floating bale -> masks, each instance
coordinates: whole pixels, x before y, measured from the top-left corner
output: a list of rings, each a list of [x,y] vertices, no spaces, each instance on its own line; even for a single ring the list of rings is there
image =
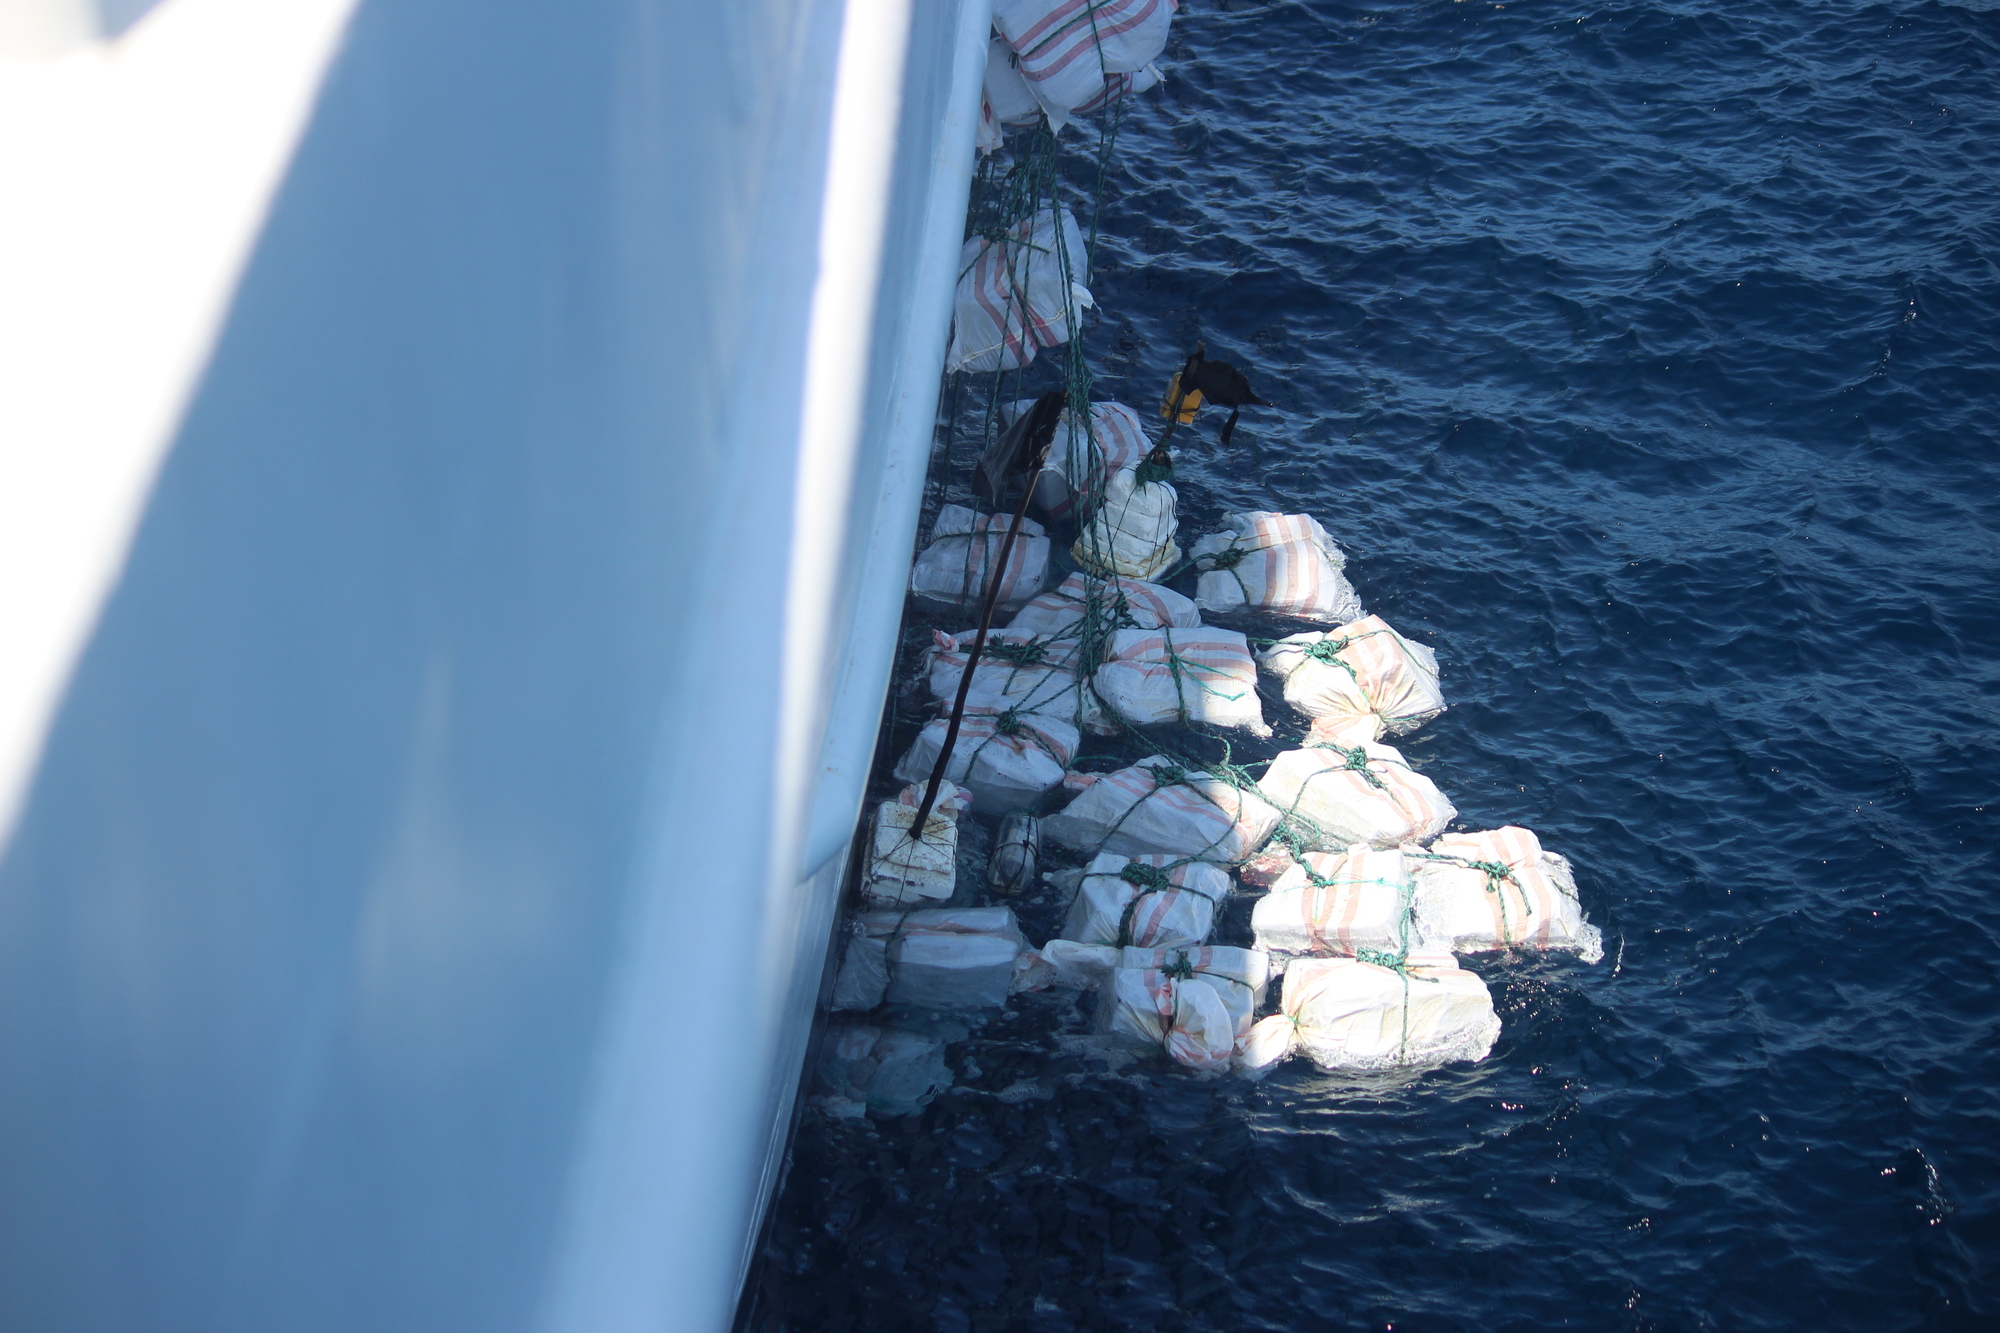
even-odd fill
[[[1375,961],[1341,958],[1297,958],[1286,968],[1280,1013],[1257,1022],[1251,1030],[1238,1066],[1255,1076],[1296,1051],[1328,1070],[1361,1070],[1484,1059],[1501,1030],[1485,982],[1474,973],[1458,967],[1450,954],[1438,953]]]
[[[1236,864],[1258,851],[1276,827],[1281,816],[1257,788],[1238,786],[1202,770],[1184,768],[1162,756],[1150,756],[1132,766],[1094,779],[1066,808],[1043,821],[1043,835],[1061,845],[1090,854],[1112,852],[1130,855],[1154,853],[1189,857],[1224,865]]]
[[[1009,814],[1002,822],[988,868],[986,882],[990,891],[1012,896],[1024,891],[1034,880],[1041,847],[1040,823],[1036,818],[1022,813]]]
[[[909,785],[895,798],[879,804],[873,826],[869,867],[863,886],[864,897],[881,904],[939,902],[950,898],[955,890],[959,813],[970,803],[970,794],[949,782],[942,782],[920,839],[912,839],[911,832],[924,786]]]
[[[1215,908],[1227,899],[1230,888],[1228,875],[1213,865],[1170,855],[1105,853],[1092,859],[1065,920],[1063,938],[1082,944],[1155,948],[1203,944],[1212,928]]]
[[[1583,917],[1570,864],[1564,857],[1544,850],[1533,831],[1508,825],[1497,830],[1443,835],[1421,851],[1411,849],[1408,858],[1414,878],[1416,920],[1425,937],[1464,953],[1519,948],[1574,951],[1583,961],[1593,963],[1602,958],[1601,932]]]
[[[835,1010],[868,1010],[886,1002],[947,1011],[1003,1006],[1012,986],[1017,959],[1026,946],[1011,910],[1003,907],[864,912],[851,923],[830,1007]]]
[[[960,606],[981,606],[988,589],[988,580],[1013,519],[1010,514],[983,515],[963,505],[947,504],[941,508],[929,543],[914,562],[910,587],[919,596]],[[1034,596],[1046,580],[1050,543],[1039,523],[1024,518],[1009,550],[998,599],[1002,605]]]
[[[1077,727],[1068,721],[1038,712],[967,707],[945,776],[970,792],[972,810],[982,815],[999,815],[1026,809],[1058,785],[1081,740]],[[926,725],[893,771],[897,778],[914,783],[929,779],[948,730],[949,719],[940,717]]]
[[[1043,119],[1042,107],[1017,67],[1012,47],[997,34],[990,40],[982,92],[981,116],[976,133],[976,144],[982,155],[1000,148],[1007,131],[1030,127]]]
[[[1163,1051],[1177,1063],[1202,1072],[1220,1072],[1228,1068],[1237,1048],[1236,1020],[1214,987],[1193,975],[1122,967],[1115,970],[1099,1006],[1101,1031],[1130,1043]]]
[[[1173,486],[1164,480],[1140,481],[1138,469],[1127,469],[1114,474],[1105,485],[1105,497],[1071,548],[1072,555],[1086,571],[1102,576],[1118,576],[1146,581],[1179,562],[1181,552],[1175,541],[1177,530],[1177,494]]]
[[[1457,812],[1429,778],[1413,771],[1395,748],[1370,742],[1350,748],[1329,743],[1281,753],[1271,762],[1258,786],[1266,799],[1301,826],[1314,850],[1343,850],[1357,841],[1387,847],[1437,837]]]
[[[1198,722],[1214,726],[1240,728],[1259,736],[1269,736],[1256,687],[1256,669],[1243,633],[1205,626],[1192,629],[1121,629],[1111,637],[1107,659],[1092,677],[1101,702],[1116,714],[1137,725]]]
[[[1089,516],[1098,504],[1110,478],[1137,465],[1151,447],[1136,410],[1121,403],[1106,401],[1091,404],[1089,432],[1080,428],[1074,413],[1066,407],[1058,419],[1050,451],[1035,484],[1032,502],[1036,510],[1055,520]],[[1026,399],[1009,404],[1004,413],[1013,421],[1031,409],[1036,400]]]
[[[1047,208],[1009,227],[1000,238],[974,237],[966,242],[960,257],[951,339],[946,358],[946,371],[988,372],[1028,366],[1040,349],[1065,344],[1074,335],[1070,311],[1094,304],[1087,288],[1087,253],[1081,233],[1067,208]]]
[[[967,696],[967,704],[998,714],[1010,709],[1090,722],[1100,718],[1094,696],[1079,690],[1077,677],[1071,669],[1080,648],[1075,639],[1006,629],[989,632]],[[978,631],[970,630],[953,635],[935,631],[922,668],[931,696],[946,705],[955,700]]]
[[[1359,619],[1365,614],[1359,598],[1343,574],[1345,555],[1310,515],[1251,511],[1230,516],[1228,530],[1200,538],[1188,552],[1198,571],[1196,602],[1206,613],[1260,611],[1337,625]]]
[[[1415,885],[1401,850],[1374,850],[1363,842],[1342,853],[1306,852],[1255,905],[1251,916],[1256,948],[1277,957],[1315,956],[1354,956],[1362,949],[1401,955],[1416,941],[1412,904]]]
[[[1072,0],[997,0],[993,7],[993,25],[1016,55],[1019,72],[1055,127],[1060,129],[1071,117],[1107,97],[1106,75],[1137,74],[1145,69],[1165,51],[1175,0],[1098,0],[1084,5]]]
[[[944,1059],[944,1043],[939,1039],[914,1032],[868,1024],[830,1024],[823,1037],[817,1067],[825,1108],[836,1116],[853,1117],[868,1111],[891,1116],[913,1115],[951,1085],[953,1077]]]
[[[1099,628],[1106,633],[1121,628],[1158,629],[1165,627],[1192,628],[1200,626],[1199,610],[1190,598],[1157,584],[1118,577],[1098,578],[1078,572],[1070,574],[1056,589],[1040,594],[1021,607],[1007,628],[1012,631],[1074,640],[1080,637],[1086,616],[1095,616]]]
[[[1271,959],[1260,950],[1228,946],[1206,946],[1150,949],[1127,946],[1119,951],[1117,966],[1125,970],[1162,971],[1185,979],[1203,981],[1215,990],[1231,1017],[1239,1050],[1254,1023],[1256,1011],[1262,1005],[1271,970]]]
[[[1405,638],[1378,616],[1367,616],[1327,632],[1308,632],[1281,639],[1260,654],[1258,663],[1281,679],[1286,701],[1315,721],[1313,738],[1353,745],[1407,732],[1445,711],[1434,650]]]

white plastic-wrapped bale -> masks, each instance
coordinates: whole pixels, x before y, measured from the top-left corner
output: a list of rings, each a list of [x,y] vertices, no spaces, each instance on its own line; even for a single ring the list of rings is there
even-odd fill
[[[932,1009],[961,1010],[1000,1007],[1009,995],[1017,958],[1026,945],[1010,909],[1003,907],[864,912],[854,920],[836,980],[832,1008],[836,1010],[869,1010],[885,1002]]]
[[[1068,911],[1063,930],[1064,939],[1088,945],[1136,946],[1141,948],[1182,947],[1203,944],[1212,928],[1215,909],[1227,898],[1231,884],[1226,873],[1211,864],[1160,854],[1125,855],[1109,853],[1096,856],[1091,862]]]
[[[1119,951],[1117,966],[1123,970],[1162,971],[1184,980],[1199,980],[1214,988],[1231,1017],[1238,1045],[1246,1039],[1262,1001],[1271,972],[1271,959],[1262,951],[1229,946],[1203,946],[1148,949],[1128,946]]]
[[[945,775],[971,793],[971,809],[981,815],[1000,815],[1026,809],[1042,795],[1058,786],[1081,738],[1077,727],[1067,720],[1032,711],[977,709],[967,706]],[[928,722],[896,767],[893,775],[907,782],[925,782],[934,768],[950,724],[947,717]]]
[[[1082,116],[1093,114],[1126,98],[1148,92],[1165,80],[1157,65],[1149,64],[1133,72],[1106,75],[1102,92],[1074,109],[1073,115]]]
[[[1205,626],[1192,629],[1120,630],[1111,637],[1107,659],[1092,678],[1102,704],[1135,725],[1198,722],[1214,726],[1241,728],[1257,736],[1269,736],[1256,686],[1256,668],[1243,633]]]
[[[1236,864],[1255,853],[1275,830],[1281,815],[1254,787],[1240,787],[1202,771],[1185,769],[1162,756],[1151,756],[1130,767],[1094,778],[1066,808],[1042,822],[1045,838],[1084,853],[1112,852],[1129,855],[1152,853],[1189,857],[1224,865]]]
[[[987,63],[982,92],[981,116],[976,136],[977,147],[984,154],[1000,148],[1008,131],[1030,127],[1042,119],[1041,105],[1017,67],[1014,52],[1003,38],[994,36],[989,43]]]
[[[1456,810],[1430,779],[1414,771],[1395,748],[1370,742],[1350,748],[1329,743],[1281,753],[1272,761],[1258,785],[1267,800],[1292,820],[1316,850],[1342,850],[1357,842],[1386,847],[1434,838],[1456,816]]]
[[[919,1033],[867,1024],[830,1024],[823,1037],[817,1067],[828,1109],[837,1115],[860,1116],[865,1110],[892,1116],[915,1114],[952,1083],[951,1073],[943,1058],[944,1042]]]
[[[1401,850],[1376,850],[1358,843],[1343,853],[1307,852],[1253,907],[1252,926],[1257,948],[1275,956],[1353,956],[1362,948],[1401,956],[1417,939],[1412,914],[1413,883]]]
[[[1076,639],[1007,629],[989,632],[967,696],[967,704],[999,714],[1011,709],[1078,721],[1086,725],[1099,718],[1094,696],[1078,689],[1077,677],[1068,668],[1079,650]],[[925,670],[929,692],[939,702],[948,704],[955,700],[977,631],[965,631],[954,636],[935,631]]]
[[[1071,548],[1072,556],[1088,572],[1146,580],[1166,570],[1181,558],[1175,540],[1177,529],[1177,494],[1173,486],[1164,480],[1139,481],[1139,468],[1129,468],[1113,474],[1105,486],[1105,496]]]
[[[1198,539],[1188,553],[1200,572],[1195,600],[1204,611],[1219,614],[1254,610],[1335,625],[1361,619],[1365,610],[1344,574],[1345,556],[1317,521],[1308,515],[1251,511],[1230,516],[1230,529]]]
[[[1484,1059],[1501,1029],[1486,984],[1474,973],[1458,967],[1450,954],[1411,954],[1398,966],[1347,958],[1301,958],[1290,963],[1285,973],[1280,1012],[1253,1025],[1238,1064],[1246,1073],[1259,1074],[1295,1051],[1329,1070],[1359,1070]]]
[[[1227,1069],[1237,1047],[1236,1021],[1218,991],[1203,979],[1178,976],[1162,970],[1117,968],[1107,990],[1098,1003],[1104,1032],[1130,1043],[1163,1051],[1177,1063],[1202,1072],[1218,1072]]]
[[[1011,226],[998,241],[976,236],[966,242],[961,254],[946,371],[988,372],[1030,365],[1040,349],[1062,345],[1074,335],[1070,313],[1093,305],[1087,286],[1087,254],[1081,233],[1066,208],[1045,209]]]
[[[1060,416],[1046,462],[1037,477],[1033,498],[1034,508],[1052,518],[1087,517],[1094,510],[1110,477],[1136,466],[1151,447],[1137,412],[1125,404],[1106,401],[1091,404],[1089,431],[1080,428],[1076,415],[1066,407]],[[1011,403],[1004,411],[1010,422],[1033,407],[1033,398]]]
[[[1314,736],[1350,746],[1409,731],[1444,712],[1435,653],[1428,646],[1407,640],[1378,616],[1368,616],[1328,632],[1309,632],[1282,638],[1259,655],[1259,663],[1281,679],[1286,701],[1315,721]]]
[[[934,902],[951,898],[956,888],[957,817],[969,802],[970,795],[950,782],[942,782],[920,838],[910,836],[923,792],[921,784],[907,787],[895,798],[879,804],[873,826],[869,867],[863,886],[864,896],[877,903],[896,904]]]
[[[1464,953],[1513,948],[1574,951],[1585,963],[1602,958],[1601,932],[1583,917],[1570,864],[1564,857],[1544,850],[1533,831],[1508,825],[1492,831],[1444,835],[1408,858],[1414,874],[1416,920],[1425,937]]]
[[[1106,94],[1105,76],[1141,72],[1164,52],[1177,0],[997,0],[993,7],[994,25],[1019,57],[1019,70],[1057,129]]]
[[[1076,640],[1081,636],[1081,622],[1091,616],[1105,633],[1120,628],[1158,629],[1163,627],[1192,628],[1200,626],[1199,612],[1190,598],[1160,585],[1117,577],[1101,579],[1075,571],[1054,590],[1042,593],[1025,604],[1009,624],[1009,630]]]
[[[918,556],[912,569],[911,588],[919,596],[960,606],[982,606],[989,580],[1012,520],[1012,515],[984,515],[962,505],[948,504],[941,508],[928,545]],[[998,602],[1002,605],[1032,597],[1045,583],[1051,546],[1040,524],[1025,518],[1010,547],[1002,574]]]

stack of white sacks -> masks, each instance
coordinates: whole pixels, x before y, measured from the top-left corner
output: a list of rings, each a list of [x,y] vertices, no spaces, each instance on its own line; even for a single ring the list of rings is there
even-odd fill
[[[1454,951],[1567,950],[1590,962],[1602,956],[1599,934],[1581,915],[1570,867],[1523,828],[1447,834],[1456,812],[1448,798],[1384,739],[1403,735],[1444,711],[1435,653],[1363,610],[1343,574],[1344,556],[1310,516],[1249,512],[1190,550],[1200,575],[1194,600],[1143,579],[1175,541],[1169,494],[1166,523],[1127,543],[1137,447],[1119,446],[1115,466],[1046,473],[1036,498],[1045,510],[1112,525],[1106,546],[1135,558],[1089,565],[1042,593],[1047,539],[1008,562],[1012,623],[989,634],[930,837],[914,849],[907,828],[947,727],[942,717],[926,725],[895,771],[910,787],[879,809],[867,896],[878,908],[855,919],[835,988],[835,1007],[995,1008],[1011,991],[1052,986],[1096,991],[1098,1030],[1204,1072],[1235,1068],[1254,1077],[1293,1053],[1335,1070],[1483,1059],[1500,1029],[1485,982],[1456,963]],[[1060,801],[1058,786],[1076,793],[1040,826],[1045,840],[1091,859],[1079,871],[1060,937],[1029,949],[1007,908],[949,908],[958,812],[1000,816]],[[1313,726],[1305,746],[1278,754],[1256,783],[1153,756],[1111,773],[1072,772],[1083,729],[1192,722],[1268,735],[1256,681],[1259,666]],[[941,519],[921,591],[971,606],[962,566],[994,558],[993,525],[967,512]],[[1253,948],[1212,945],[1208,937],[1242,870],[1244,882],[1269,887],[1252,910]],[[1272,614],[1324,625],[1253,648],[1242,632],[1203,625],[1201,612]],[[925,672],[941,713],[957,691],[974,634],[938,635]],[[1093,420],[1100,440],[1124,430],[1126,408]],[[1103,663],[1086,679],[1076,671],[1084,642],[1097,644]],[[1282,977],[1277,1013],[1257,1020],[1271,979]]]

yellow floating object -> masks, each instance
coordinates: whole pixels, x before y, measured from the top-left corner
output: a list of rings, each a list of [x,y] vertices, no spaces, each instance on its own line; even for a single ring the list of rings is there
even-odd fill
[[[1203,400],[1202,394],[1198,389],[1189,391],[1181,403],[1181,408],[1177,416],[1174,412],[1174,401],[1179,391],[1180,373],[1174,372],[1160,406],[1159,414],[1163,418],[1173,417],[1178,424],[1191,424]]]

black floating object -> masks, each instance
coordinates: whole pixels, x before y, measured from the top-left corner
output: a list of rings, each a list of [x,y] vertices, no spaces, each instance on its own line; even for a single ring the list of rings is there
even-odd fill
[[[1043,394],[1002,433],[981,457],[974,479],[976,491],[995,506],[1004,506],[1031,460],[1044,458],[1068,399],[1067,391],[1058,389]]]
[[[1220,432],[1219,442],[1224,448],[1230,444],[1241,407],[1250,405],[1274,406],[1256,394],[1243,372],[1230,363],[1206,359],[1205,344],[1198,343],[1181,373],[1180,384],[1183,390],[1198,390],[1206,402],[1228,407],[1231,411]]]

